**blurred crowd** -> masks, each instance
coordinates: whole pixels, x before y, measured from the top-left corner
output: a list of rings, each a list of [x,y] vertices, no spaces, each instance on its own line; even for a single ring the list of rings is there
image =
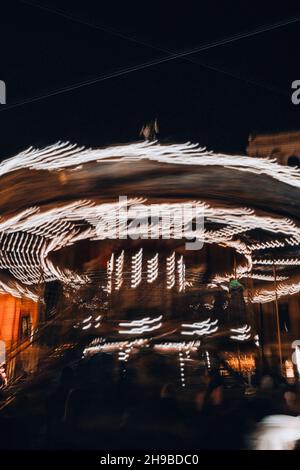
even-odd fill
[[[172,379],[173,372],[161,357],[152,362],[143,357],[134,368],[116,368],[113,356],[106,354],[99,354],[89,359],[80,361],[75,367],[66,366],[51,383],[45,381],[38,389],[22,393],[7,410],[0,413],[1,448],[52,449],[171,449],[175,450],[232,449],[297,449],[300,438],[300,389],[298,384],[289,385],[276,373],[266,370],[259,379],[254,393],[247,394],[245,387],[231,383],[230,388],[223,377],[215,372],[206,372],[198,385],[184,388],[176,385]]]

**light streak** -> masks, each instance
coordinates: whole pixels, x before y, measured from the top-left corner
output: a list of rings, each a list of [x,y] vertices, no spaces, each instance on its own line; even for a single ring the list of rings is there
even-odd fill
[[[86,318],[87,319],[82,320],[82,323],[86,323],[90,321],[92,319],[92,315],[91,315]]]
[[[176,267],[175,264],[175,250],[170,257],[167,257],[166,264],[167,285],[167,289],[171,290],[174,286],[176,281],[175,272]]]
[[[159,343],[154,345],[154,349],[161,351],[165,351],[170,352],[174,351],[174,352],[179,350],[181,351],[188,350],[197,351],[198,347],[200,347],[200,343],[201,344],[199,340],[195,341],[183,342],[173,342]]]
[[[185,379],[185,361],[183,357],[183,354],[180,350],[179,355],[180,372],[180,376],[181,386],[184,387],[186,386]]]
[[[278,298],[286,296],[291,296],[296,294],[300,292],[300,282],[290,282],[285,284],[283,283],[278,283],[277,286],[276,293],[274,289],[259,289],[255,290],[251,300],[254,303],[266,303],[271,302],[276,300],[276,294]]]
[[[146,325],[142,327],[131,328],[130,330],[119,330],[119,334],[141,334],[150,332],[154,331],[158,329],[162,326],[162,323],[159,323],[159,324],[151,326]]]
[[[253,260],[253,264],[264,265],[276,265],[295,266],[300,265],[300,259],[292,258],[294,259],[263,259]]]
[[[120,322],[118,326],[123,327],[130,328],[123,330],[119,330],[119,334],[141,334],[150,332],[154,331],[158,329],[162,326],[161,319],[162,321],[162,315],[158,316],[158,317],[151,319],[149,317],[139,320],[134,320],[130,322]]]
[[[251,335],[250,330],[251,332],[251,326],[246,324],[246,325],[243,326],[239,328],[233,328],[229,330],[233,333],[235,333],[234,335],[230,335],[230,338],[237,341],[241,341],[242,342],[247,340],[250,339]]]
[[[254,243],[248,246],[248,248],[252,251],[262,250],[267,249],[277,248],[281,248],[285,246],[285,244],[283,241],[275,240],[271,240],[271,241],[256,243]]]
[[[148,283],[152,283],[157,279],[158,275],[158,253],[156,253],[156,255],[154,257],[149,260],[147,260],[147,281]]]
[[[18,283],[14,281],[10,281],[9,283],[6,283],[0,280],[0,294],[9,294],[13,296],[13,297],[20,298],[24,297],[32,300],[37,303],[39,299],[39,295],[33,291],[30,290],[26,287],[24,287]]]
[[[47,170],[52,171],[70,167],[76,167],[91,162],[134,162],[147,160],[176,165],[192,165],[193,167],[214,166],[224,167],[234,171],[246,172],[258,175],[264,174],[275,180],[280,181],[292,187],[300,188],[300,174],[297,169],[281,165],[274,159],[258,158],[239,155],[229,155],[211,152],[194,144],[187,143],[183,144],[173,144],[163,145],[156,142],[139,142],[131,144],[107,147],[100,149],[86,149],[67,142],[59,142],[51,146],[41,149],[30,148],[3,162],[0,165],[0,176],[10,172],[25,168],[33,170]]]
[[[182,323],[182,328],[188,328],[188,330],[182,330],[181,333],[183,335],[190,335],[188,336],[196,335],[200,336],[207,335],[214,333],[219,330],[218,329],[218,319],[217,319],[213,321],[209,318],[208,319],[204,321],[199,323],[183,324]]]
[[[159,315],[161,316],[151,319],[149,318],[151,317],[147,317],[140,320],[133,320],[130,322],[122,322],[118,324],[121,326],[142,326],[152,324],[162,319],[162,315]]]
[[[136,254],[132,256],[131,269],[132,272],[131,277],[131,288],[135,288],[141,283],[142,279],[142,267],[143,253],[143,249],[141,248]]]
[[[179,287],[178,288],[179,292],[184,292],[186,283],[185,278],[185,264],[183,258],[183,256],[181,256],[179,260],[177,262],[178,280]]]
[[[211,369],[211,365],[209,353],[208,351],[205,351],[206,358],[207,364],[208,369],[210,370]]]
[[[237,335],[231,335],[230,338],[234,340],[240,341],[242,342],[247,340],[250,339],[251,335],[252,334],[241,334]]]
[[[34,287],[28,288],[23,286],[34,286],[58,279],[64,284],[70,284],[75,287],[89,282],[89,278],[70,271],[61,269],[50,261],[49,255],[54,252],[83,240],[100,240],[124,235],[128,228],[122,226],[120,218],[114,225],[115,216],[120,207],[120,203],[96,204],[89,200],[84,199],[45,210],[38,207],[30,207],[15,214],[0,219],[0,269],[9,271],[15,281],[0,284],[0,292],[13,292],[17,297],[24,296],[38,300]],[[146,160],[173,165],[192,165],[192,171],[199,171],[200,167],[220,166],[235,171],[246,172],[259,175],[263,174],[292,187],[300,188],[300,170],[280,165],[273,160],[234,155],[215,154],[197,146],[189,144],[162,145],[158,143],[141,142],[98,149],[86,149],[64,142],[59,143],[42,149],[29,149],[0,163],[0,176],[26,168],[35,171],[59,171],[65,169],[80,171],[86,163],[95,162],[100,172],[104,164],[123,162],[130,165]],[[243,273],[238,273],[238,277],[250,273],[252,265],[273,265],[273,259],[252,259],[250,254],[254,251],[274,249],[300,245],[300,228],[290,219],[279,217],[259,215],[252,209],[245,207],[226,208],[220,207],[212,207],[200,201],[192,201],[193,209],[187,215],[190,220],[194,220],[195,216],[204,214],[206,222],[215,225],[216,229],[198,231],[197,237],[206,243],[215,243],[225,247],[232,247],[235,251],[244,255],[247,265],[242,268]],[[193,280],[185,280],[185,265],[182,257],[176,260],[175,252],[166,260],[166,272],[167,289],[173,289],[177,279],[179,293],[183,291]],[[123,261],[122,253],[108,269],[107,291],[119,290],[123,282]],[[141,284],[142,276],[142,255],[137,254],[132,259],[132,273],[131,284],[133,288]],[[173,216],[179,208],[187,207],[189,203],[184,202],[180,204],[150,204],[155,215],[161,212]],[[247,243],[236,238],[256,229],[264,230],[270,240]],[[147,282],[152,284],[158,277],[158,268],[155,257],[147,261]],[[298,283],[278,286],[278,297],[299,292]],[[274,292],[265,290],[256,291],[252,301],[273,301]],[[274,260],[275,265],[290,266],[299,266],[300,262],[298,258],[285,258]],[[135,211],[136,204],[147,201],[141,197],[127,200],[123,205]],[[272,280],[268,275],[252,273],[253,279]],[[172,224],[170,237],[176,239],[178,235],[176,225]],[[163,237],[168,233],[162,223],[159,229]],[[145,235],[149,232],[149,227],[144,226],[141,233]],[[104,229],[101,224],[104,217],[108,223]],[[283,281],[285,276],[280,276],[277,281]]]
[[[110,293],[112,292],[112,278],[114,267],[114,253],[112,253],[110,258],[107,263],[107,292]]]
[[[84,349],[83,354],[85,357],[90,355],[95,354],[101,351],[104,352],[118,352],[126,348],[140,348],[144,346],[147,346],[148,340],[143,338],[136,339],[129,341],[125,341],[107,342],[100,338],[95,338],[90,344],[89,346]]]
[[[264,274],[253,272],[248,272],[247,268],[243,273],[242,273],[240,269],[237,268],[237,277],[240,279],[249,277],[253,279],[261,280],[269,282],[274,282],[274,276],[272,275]],[[235,277],[234,273],[229,273],[231,274],[225,274],[224,276],[216,275],[212,280],[212,284],[220,284],[229,282],[230,280],[231,279]],[[281,275],[277,275],[276,277],[277,281],[283,281],[289,279],[289,277],[287,276]]]
[[[124,250],[122,250],[121,254],[117,257],[116,261],[115,272],[115,289],[118,290],[120,289],[123,283],[123,276],[124,256]]]
[[[1,254],[0,267],[10,270],[15,277],[26,284],[34,284],[39,283],[42,275],[43,282],[58,279],[66,283],[71,274],[61,271],[48,260],[48,255],[52,252],[73,244],[84,239],[92,240],[116,237],[116,230],[112,227],[109,231],[98,233],[98,223],[105,214],[110,214],[119,209],[119,203],[102,204],[96,205],[90,201],[80,200],[73,203],[42,212],[37,208],[31,208],[17,215],[0,222],[0,232],[1,236],[0,247]],[[219,208],[214,208],[199,202],[193,202],[202,213],[205,209],[205,217],[208,222],[221,223],[227,227],[217,230],[203,231],[203,241],[232,247],[246,257],[248,267],[243,268],[244,272],[251,270],[251,249],[245,243],[238,240],[231,240],[234,235],[258,228],[271,233],[279,233],[290,236],[289,242],[295,243],[295,239],[300,239],[300,229],[291,220],[271,217],[257,216],[250,210],[246,208],[225,209]],[[175,271],[175,253],[167,258],[167,288],[171,289],[174,285]],[[133,267],[137,272],[133,276],[133,287],[141,281],[140,265],[142,261],[138,255],[136,262],[133,258]],[[178,260],[179,288],[182,292],[187,284],[183,282],[184,272],[182,261]],[[122,278],[122,262],[120,258],[115,276],[115,287],[118,288]],[[288,265],[299,264],[299,260],[293,259],[283,259],[274,262]],[[254,260],[252,264],[273,263],[269,260]],[[74,283],[84,282],[88,279],[82,279],[74,274]],[[141,199],[131,199],[126,202],[131,207]],[[75,224],[80,222],[86,224],[83,230]],[[171,205],[165,205],[169,211],[175,208]],[[109,291],[114,287],[109,283]]]
[[[242,333],[240,334],[249,333],[251,330],[251,326],[246,324],[246,325],[243,326],[238,328],[233,328],[229,331],[231,331],[235,333]]]

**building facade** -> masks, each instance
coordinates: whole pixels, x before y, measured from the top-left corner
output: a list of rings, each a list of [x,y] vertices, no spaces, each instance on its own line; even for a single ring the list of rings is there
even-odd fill
[[[251,135],[249,137],[249,141],[247,149],[247,154],[252,157],[265,157],[275,158],[280,164],[292,166],[300,166],[300,131],[290,131],[288,132],[282,132],[269,134]]]
[[[300,167],[300,131],[296,131],[280,132],[276,133],[255,135],[250,135],[247,149],[247,153],[250,157],[263,158],[271,158],[276,159],[279,164],[295,167]],[[281,342],[281,351],[282,355],[283,369],[288,365],[286,361],[290,364],[294,352],[293,343],[300,339],[300,297],[298,293],[294,295],[280,298],[278,303],[279,325],[279,331]],[[263,341],[264,355],[267,361],[271,362],[274,357],[279,357],[279,344],[275,302],[269,302],[260,306],[261,322]],[[294,364],[295,373],[297,373],[297,369]]]

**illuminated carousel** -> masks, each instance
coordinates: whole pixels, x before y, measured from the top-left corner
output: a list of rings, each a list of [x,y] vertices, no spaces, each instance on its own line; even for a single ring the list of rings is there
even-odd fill
[[[218,368],[226,374],[226,365],[248,377],[258,368],[263,356],[261,340],[265,305],[273,305],[275,318],[274,329],[278,359],[282,368],[286,359],[279,326],[279,302],[287,296],[297,296],[300,290],[299,259],[300,232],[298,203],[300,198],[300,173],[299,169],[282,166],[272,160],[236,155],[215,154],[190,143],[163,145],[157,142],[140,142],[98,149],[85,149],[64,142],[42,149],[29,149],[1,163],[0,288],[2,296],[10,296],[26,305],[27,325],[22,307],[17,322],[25,331],[7,343],[7,375],[12,381],[20,363],[29,373],[40,369],[43,357],[53,350],[57,356],[70,348],[78,347],[85,358],[104,352],[112,354],[115,362],[122,372],[141,363],[139,358],[165,357],[178,368],[178,375],[172,380],[183,387],[193,383],[200,373]],[[7,320],[3,309],[1,320],[2,327]]]

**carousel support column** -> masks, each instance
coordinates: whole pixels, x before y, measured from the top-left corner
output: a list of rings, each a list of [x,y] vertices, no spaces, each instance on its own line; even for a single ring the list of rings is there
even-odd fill
[[[19,328],[17,328],[17,335],[15,335],[16,327],[16,319],[18,316],[18,323],[20,320],[20,315],[17,314],[21,312],[17,312],[17,299],[14,298],[14,312],[12,329],[11,336],[10,348],[10,352],[12,352],[18,341],[19,337]]]
[[[257,331],[261,329],[258,325],[255,316],[253,305],[253,300],[252,291],[254,286],[253,281],[253,273],[252,268],[249,274],[249,277],[247,277],[248,297],[248,308],[250,308],[250,313],[249,317],[251,326],[253,328],[255,328],[255,332],[257,333]],[[259,363],[259,367],[261,371],[263,368],[262,348],[259,345],[259,350],[257,362]],[[249,386],[251,386],[251,372],[248,373],[248,378]],[[261,335],[259,335],[259,340],[261,337]],[[261,341],[258,343],[261,344]]]
[[[273,262],[273,272],[274,278],[275,298],[275,303],[276,319],[277,327],[278,347],[279,352],[280,368],[282,375],[283,373],[282,355],[282,351],[281,336],[280,329],[279,310],[278,300],[277,289],[277,284],[276,267],[274,261]]]
[[[234,253],[234,278],[237,279],[237,264],[236,257],[236,253]]]
[[[45,322],[45,307],[43,301],[45,286],[43,271],[41,268],[40,272],[40,276],[38,284],[39,295],[38,298],[38,325]],[[42,292],[43,290],[43,294]]]
[[[248,312],[250,308],[250,314],[248,317],[250,321],[252,328],[256,326],[255,323],[254,319],[253,302],[253,298],[252,294],[253,284],[252,269],[249,274],[249,276],[247,276],[247,280],[248,298]]]
[[[265,327],[263,308],[261,302],[259,305],[259,340],[260,348],[261,366],[261,370],[262,372],[266,364],[266,360],[264,348],[264,343],[265,339],[264,334],[264,325]]]

